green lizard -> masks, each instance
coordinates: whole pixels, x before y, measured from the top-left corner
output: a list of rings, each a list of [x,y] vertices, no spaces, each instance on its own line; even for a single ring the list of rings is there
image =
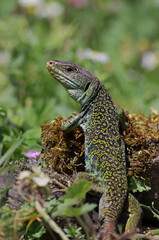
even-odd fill
[[[76,181],[83,180],[88,180],[92,182],[92,190],[101,194],[101,198],[99,204],[99,217],[101,225],[101,230],[104,240],[112,239],[112,234],[115,230],[118,218],[127,201],[128,210],[130,214],[125,227],[126,232],[132,231],[137,226],[141,213],[141,209],[137,200],[127,192],[127,179],[125,165],[125,152],[123,155],[123,145],[120,137],[119,130],[120,121],[117,108],[114,104],[105,86],[91,73],[72,62],[52,60],[47,62],[47,68],[50,73],[66,90],[71,97],[77,102],[81,104],[81,110],[78,115],[70,117],[63,125],[62,129],[67,133],[78,126],[81,126],[84,132],[85,138],[85,163],[87,172],[79,172],[76,178]],[[108,232],[107,229],[111,229]]]

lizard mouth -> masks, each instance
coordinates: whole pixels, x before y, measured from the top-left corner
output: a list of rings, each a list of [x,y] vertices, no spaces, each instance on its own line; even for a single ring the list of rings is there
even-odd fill
[[[48,61],[46,65],[46,67],[52,76],[57,80],[65,87],[77,88],[78,87],[79,89],[80,85],[78,83],[73,81],[71,77],[64,73],[64,71],[60,70],[54,61],[52,60],[53,61]]]

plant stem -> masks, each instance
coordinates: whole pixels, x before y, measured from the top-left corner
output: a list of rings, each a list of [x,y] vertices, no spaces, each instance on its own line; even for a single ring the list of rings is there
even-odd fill
[[[76,216],[76,219],[80,225],[81,225],[84,230],[86,235],[86,239],[89,240],[90,240],[90,237],[88,232],[88,228],[84,223],[81,218],[82,217]]]
[[[48,223],[52,230],[56,232],[60,236],[62,240],[69,240],[62,230],[61,229],[53,220],[54,219],[51,219],[49,215],[48,215],[44,209],[36,199],[35,204],[35,206],[36,210],[40,213],[43,219]]]

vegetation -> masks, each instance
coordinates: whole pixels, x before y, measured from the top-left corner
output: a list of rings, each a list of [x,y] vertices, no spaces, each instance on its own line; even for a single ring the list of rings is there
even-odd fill
[[[59,114],[65,117],[69,115],[73,112],[79,110],[79,106],[70,98],[62,87],[54,81],[46,69],[45,65],[48,60],[55,59],[73,61],[95,74],[105,85],[111,94],[116,104],[132,113],[143,113],[147,115],[151,114],[151,108],[159,110],[158,78],[159,70],[159,33],[158,28],[159,16],[158,12],[159,8],[159,2],[156,0],[117,0],[67,0],[69,1],[61,0],[56,1],[52,0],[8,0],[10,1],[0,0],[0,7],[0,104],[0,173],[4,173],[8,167],[9,161],[12,165],[15,161],[21,161],[21,158],[26,158],[25,154],[32,149],[36,151],[41,151],[41,143],[40,139],[41,133],[40,125],[49,122]],[[76,232],[72,225],[64,231],[69,235],[74,233],[74,239],[84,239],[79,227]],[[4,208],[0,210],[3,216],[2,223],[9,215],[13,220],[14,214],[8,209]],[[10,188],[11,182],[11,174],[7,186],[6,191]],[[41,233],[36,238],[43,234],[45,230],[40,228]],[[84,211],[84,207],[77,211]],[[4,234],[0,229],[0,236]],[[27,239],[34,239],[32,236]],[[5,200],[1,198],[1,203]],[[27,231],[31,225],[28,225]]]

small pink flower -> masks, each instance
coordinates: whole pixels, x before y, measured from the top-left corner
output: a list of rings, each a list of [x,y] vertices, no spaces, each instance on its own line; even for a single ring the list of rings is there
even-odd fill
[[[33,158],[36,159],[39,157],[40,153],[41,152],[37,152],[33,149],[25,153],[26,156],[31,159]]]

